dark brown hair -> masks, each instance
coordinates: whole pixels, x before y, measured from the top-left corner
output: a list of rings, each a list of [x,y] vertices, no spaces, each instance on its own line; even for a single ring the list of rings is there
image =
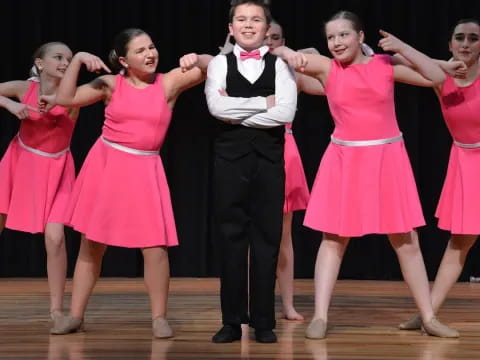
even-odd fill
[[[274,24],[279,26],[281,31],[282,38],[285,39],[284,30],[281,24],[279,24],[276,20],[272,18],[270,24],[270,25],[274,25]]]
[[[272,17],[270,9],[266,2],[262,0],[232,0],[231,3],[231,7],[229,13],[229,22],[231,23],[233,22],[233,18],[235,14],[236,8],[241,5],[248,4],[255,5],[261,7],[264,11],[265,16],[267,24],[270,24],[272,20]]]
[[[363,31],[364,30],[362,21],[360,19],[355,13],[349,11],[343,10],[334,14],[325,24],[325,25],[332,21],[340,19],[344,19],[350,21],[352,25],[352,28],[357,32]]]
[[[470,23],[473,23],[479,26],[480,28],[480,21],[476,19],[472,18],[468,18],[457,21],[457,23],[452,26],[449,35],[449,40],[451,39],[454,34],[455,30],[455,28],[459,25]]]
[[[119,71],[123,69],[123,67],[119,61],[119,57],[125,57],[128,51],[128,45],[131,40],[141,35],[146,34],[148,35],[144,30],[136,28],[128,28],[117,34],[115,38],[114,37],[113,48],[109,54],[109,61],[115,71]]]

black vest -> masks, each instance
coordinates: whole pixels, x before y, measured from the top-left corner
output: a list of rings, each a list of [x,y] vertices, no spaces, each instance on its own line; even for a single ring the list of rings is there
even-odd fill
[[[260,96],[265,97],[275,94],[275,77],[276,73],[275,68],[275,64],[277,57],[269,53],[265,54],[264,58],[265,64],[263,72],[257,80],[252,84],[238,71],[237,62],[237,58],[232,52],[226,55],[227,63],[226,90],[229,96],[236,97],[255,97]]]
[[[284,126],[278,126],[270,128],[253,128],[240,125],[233,125],[222,121],[218,121],[218,130],[215,145],[216,150],[219,155],[233,160],[243,156],[250,152],[254,151],[274,161],[276,161],[283,158]],[[275,94],[275,86],[276,70],[275,65],[277,57],[269,53],[264,55],[265,66],[263,71],[259,78],[252,84],[238,71],[237,62],[237,57],[232,53],[226,54],[227,64],[226,89],[228,96],[235,97],[255,97],[260,96],[265,97]]]

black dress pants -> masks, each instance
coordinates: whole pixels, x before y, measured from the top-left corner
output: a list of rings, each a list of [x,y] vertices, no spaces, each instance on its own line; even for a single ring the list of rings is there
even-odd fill
[[[254,149],[237,157],[228,152],[223,154],[223,147],[216,147],[215,155],[214,176],[216,239],[221,258],[221,304],[223,324],[238,325],[242,323],[249,323],[251,327],[258,329],[273,329],[275,325],[274,294],[279,247],[281,239],[285,182],[283,155],[283,142],[271,146],[272,151],[267,156]],[[250,250],[250,260],[248,255]]]

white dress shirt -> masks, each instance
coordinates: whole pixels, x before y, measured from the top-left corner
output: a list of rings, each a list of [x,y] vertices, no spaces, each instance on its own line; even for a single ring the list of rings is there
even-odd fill
[[[218,55],[211,60],[208,69],[205,90],[208,107],[211,114],[220,120],[249,127],[266,128],[284,125],[293,121],[296,109],[297,97],[297,88],[294,74],[283,60],[277,58],[275,64],[276,73],[275,82],[275,105],[268,110],[266,97],[254,97],[248,98],[224,96],[218,91],[226,89],[227,60],[225,55]],[[240,52],[245,50],[235,44],[233,52],[237,59],[238,71],[252,84],[262,75],[265,65],[264,56],[270,49],[266,46],[259,48],[262,60],[252,59],[240,60]]]

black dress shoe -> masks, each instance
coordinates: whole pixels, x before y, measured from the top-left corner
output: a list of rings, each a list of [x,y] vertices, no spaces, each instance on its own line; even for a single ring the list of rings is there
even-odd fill
[[[242,331],[240,325],[224,325],[212,338],[212,342],[215,343],[229,343],[238,340],[240,340],[242,335]]]
[[[255,340],[260,343],[275,343],[277,342],[277,338],[275,334],[272,329],[266,330],[255,329]]]

